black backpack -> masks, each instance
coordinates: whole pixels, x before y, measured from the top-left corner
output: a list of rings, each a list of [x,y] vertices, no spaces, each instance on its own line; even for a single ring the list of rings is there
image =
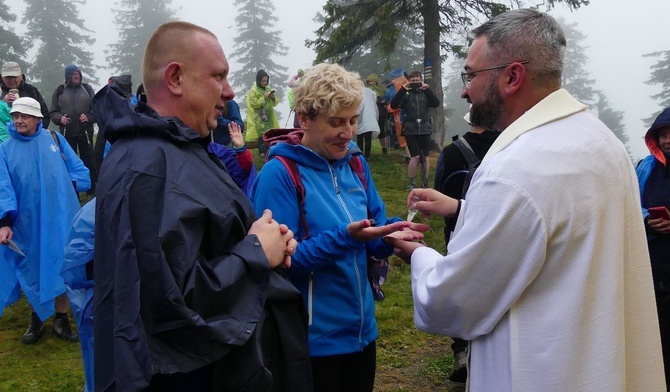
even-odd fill
[[[451,173],[443,179],[437,190],[446,195],[447,184],[448,185],[450,181],[454,181],[460,178],[463,178],[463,185],[460,197],[464,197],[469,187],[474,172],[481,162],[481,161],[475,154],[472,148],[464,138],[459,138],[453,142],[454,146],[458,148],[459,151],[466,161],[467,167],[466,169],[458,170]]]

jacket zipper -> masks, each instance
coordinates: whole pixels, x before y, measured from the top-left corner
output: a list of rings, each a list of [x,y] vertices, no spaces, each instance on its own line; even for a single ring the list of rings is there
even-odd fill
[[[308,285],[308,298],[307,302],[308,312],[308,325],[312,325],[313,317],[313,292],[314,276],[313,271],[310,275]]]
[[[358,264],[357,260],[355,259],[353,264],[357,282],[358,290],[359,308],[361,320],[359,331],[359,342],[362,346],[363,341],[362,340],[363,328],[365,323],[365,319],[363,291],[361,285],[361,273]],[[329,166],[329,168],[335,189],[338,199],[346,214],[348,218],[349,222],[353,222],[353,218],[348,210],[346,204],[342,198],[338,184],[337,175],[333,172],[332,167]]]

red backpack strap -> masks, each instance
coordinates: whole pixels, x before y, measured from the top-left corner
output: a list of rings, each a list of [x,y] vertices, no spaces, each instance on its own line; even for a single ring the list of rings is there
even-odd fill
[[[359,155],[353,155],[349,161],[349,165],[352,170],[359,178],[365,191],[367,191],[368,187],[367,181],[365,175],[363,171],[363,167],[361,159]],[[368,218],[371,219],[373,218],[371,211],[368,208]]]
[[[309,237],[309,231],[306,220],[304,211],[305,197],[305,189],[302,183],[298,168],[294,161],[283,156],[274,156],[270,159],[278,159],[284,166],[287,170],[292,181],[295,187],[299,206],[300,218],[301,226],[304,232],[303,239]]]
[[[359,155],[353,155],[349,161],[349,165],[354,173],[358,176],[361,181],[363,187],[367,192],[368,187],[366,178],[363,172],[363,166]]]

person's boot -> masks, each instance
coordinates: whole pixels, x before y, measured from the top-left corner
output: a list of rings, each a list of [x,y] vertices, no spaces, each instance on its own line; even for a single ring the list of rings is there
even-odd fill
[[[56,316],[54,318],[53,332],[60,338],[67,341],[74,342],[78,342],[78,334],[72,330],[70,322],[68,317],[66,313],[56,313]]]
[[[43,328],[43,323],[34,311],[31,316],[31,322],[28,328],[24,334],[22,340],[24,344],[33,344],[37,342],[40,338],[42,334]]]
[[[454,382],[465,383],[467,379],[467,366],[468,356],[467,349],[455,352],[454,355],[454,366],[449,376],[449,380]]]

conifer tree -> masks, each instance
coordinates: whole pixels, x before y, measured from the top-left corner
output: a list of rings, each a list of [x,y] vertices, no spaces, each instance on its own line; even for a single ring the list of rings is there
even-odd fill
[[[594,104],[599,100],[598,93],[595,88],[595,80],[590,77],[590,73],[587,68],[588,58],[587,54],[589,49],[582,44],[585,39],[585,35],[578,30],[576,23],[568,24],[560,17],[558,21],[562,28],[566,37],[567,45],[564,65],[562,77],[562,87],[569,91],[577,100],[586,104]]]
[[[643,57],[651,57],[658,58],[658,60],[651,68],[651,73],[649,79],[644,83],[651,85],[660,85],[661,91],[657,94],[651,96],[660,107],[658,110],[649,117],[643,120],[649,127],[664,108],[670,107],[670,50],[666,51],[660,51],[647,54]]]
[[[471,29],[477,21],[476,15],[494,16],[511,8],[518,8],[530,5],[526,0],[511,0],[503,2],[483,0],[422,0],[418,1],[400,0],[328,0],[324,8],[325,17],[323,25],[316,31],[317,39],[305,42],[317,52],[317,62],[330,61],[341,63],[351,57],[364,45],[370,41],[377,45],[382,53],[394,52],[402,28],[407,25],[416,26],[423,32],[424,42],[424,65],[430,69],[426,82],[436,94],[439,99],[443,102],[442,75],[442,60],[446,55],[463,52],[464,46],[463,32]],[[445,130],[445,107],[441,105],[431,111],[433,120],[434,140],[444,139],[441,130]],[[544,5],[550,9],[558,3],[564,3],[573,9],[588,4],[588,0],[547,0]]]
[[[235,27],[239,33],[235,38],[234,50],[231,54],[231,58],[235,59],[239,66],[231,72],[230,80],[234,90],[241,109],[245,108],[244,100],[249,89],[255,82],[257,71],[263,68],[270,76],[270,86],[276,90],[278,98],[283,99],[288,79],[287,68],[276,63],[272,58],[278,56],[286,56],[287,48],[282,42],[280,31],[273,29],[275,23],[278,19],[274,14],[275,8],[272,0],[237,0],[238,15],[235,19]]]
[[[4,0],[0,0],[0,58],[3,61],[12,61],[21,63],[23,70],[26,64],[21,60],[26,56],[26,51],[24,47],[25,42],[15,33],[11,25],[17,20],[17,16],[11,13]]]
[[[601,92],[597,92],[598,102],[594,105],[598,112],[598,117],[615,135],[626,147],[626,148],[630,156],[630,150],[628,146],[629,137],[626,133],[623,123],[623,118],[624,114],[623,111],[614,110],[610,105],[608,98]]]
[[[114,9],[115,21],[119,34],[119,42],[109,45],[109,49],[105,51],[107,60],[111,68],[118,74],[131,74],[134,86],[140,85],[142,77],[141,65],[146,45],[153,32],[163,23],[174,19],[175,11],[170,8],[171,0],[120,0],[114,4],[122,8]]]
[[[384,53],[380,51],[379,47],[370,42],[363,45],[358,52],[354,54],[349,59],[342,61],[342,66],[351,71],[359,73],[362,78],[366,78],[370,73],[375,73],[383,80],[382,75],[393,69],[402,68],[408,73],[414,70],[417,70],[423,73],[423,37],[420,30],[412,28],[401,30],[401,35],[397,42],[396,49],[391,53]]]
[[[79,6],[85,4],[85,0],[26,0],[27,6],[22,20],[27,26],[26,38],[32,42],[33,48],[37,48],[36,55],[29,69],[28,75],[31,83],[39,89],[45,97],[49,97],[58,85],[64,82],[64,67],[70,64],[76,64],[82,71],[83,82],[95,85],[98,81],[95,75],[96,67],[93,63],[93,54],[85,48],[91,48],[95,41],[91,36],[92,31],[86,28],[84,21],[79,14]]]

